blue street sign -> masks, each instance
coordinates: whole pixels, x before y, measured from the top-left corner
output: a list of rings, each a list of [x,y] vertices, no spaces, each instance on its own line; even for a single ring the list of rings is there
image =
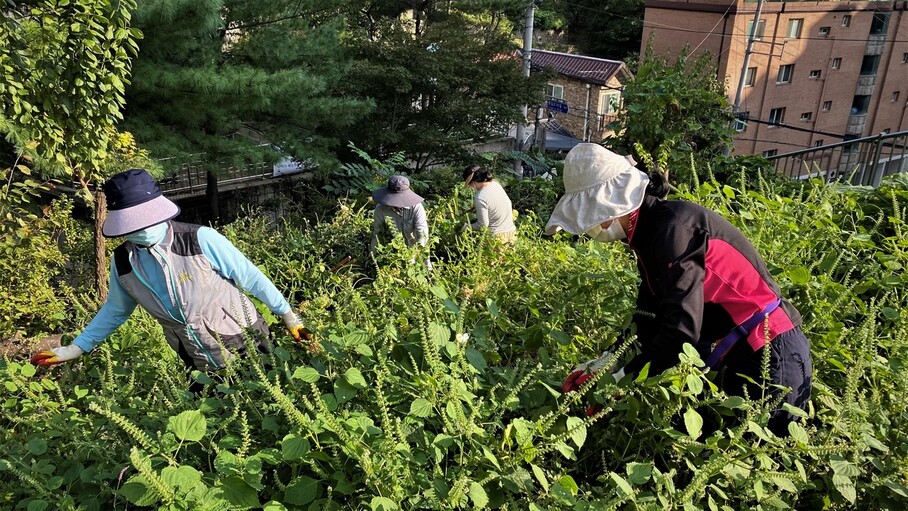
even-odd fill
[[[549,110],[556,111],[562,113],[568,113],[568,104],[563,100],[555,98],[549,98],[547,101],[547,107]]]

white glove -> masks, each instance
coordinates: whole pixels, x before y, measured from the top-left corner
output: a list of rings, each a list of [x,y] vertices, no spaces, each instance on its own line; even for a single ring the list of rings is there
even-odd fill
[[[84,350],[73,344],[65,346],[58,347],[38,353],[31,358],[31,363],[41,366],[47,366],[54,365],[75,359],[84,354]]]

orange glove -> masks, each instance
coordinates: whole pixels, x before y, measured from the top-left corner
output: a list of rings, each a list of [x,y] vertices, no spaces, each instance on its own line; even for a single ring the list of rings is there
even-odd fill
[[[51,366],[75,359],[84,354],[83,350],[77,346],[72,344],[67,346],[58,347],[35,354],[30,360],[32,364],[42,366]]]
[[[322,351],[318,341],[314,337],[310,331],[303,326],[299,319],[293,311],[289,311],[281,317],[288,331],[295,341],[301,344],[305,341],[308,351],[312,354],[316,354]]]

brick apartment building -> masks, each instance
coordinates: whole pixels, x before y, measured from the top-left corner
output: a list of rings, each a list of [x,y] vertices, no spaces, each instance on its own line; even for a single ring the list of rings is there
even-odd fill
[[[744,80],[738,112],[751,120],[737,126],[741,130],[735,141],[735,153],[773,155],[839,142],[845,139],[908,130],[908,1],[789,1],[767,0],[763,3]],[[687,44],[697,54],[708,51],[716,58],[717,77],[725,82],[729,101],[733,104],[742,73],[749,33],[758,5],[757,0],[646,0],[643,39],[644,48],[652,35],[655,53],[674,55]]]
[[[581,140],[599,142],[610,132],[606,128],[607,124],[617,119],[617,112],[623,103],[621,93],[623,86],[632,76],[624,62],[579,55],[534,49],[532,53],[531,64],[534,69],[551,71],[553,75],[547,82],[545,94],[547,102],[548,118],[555,121],[574,137]]]

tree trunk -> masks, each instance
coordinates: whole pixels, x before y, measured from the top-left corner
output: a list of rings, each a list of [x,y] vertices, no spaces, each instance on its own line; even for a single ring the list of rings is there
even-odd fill
[[[108,263],[106,255],[105,243],[105,239],[102,233],[102,227],[107,216],[106,197],[103,190],[99,188],[95,193],[95,220],[94,227],[95,261],[95,283],[99,300],[103,302],[106,301],[108,290]]]

